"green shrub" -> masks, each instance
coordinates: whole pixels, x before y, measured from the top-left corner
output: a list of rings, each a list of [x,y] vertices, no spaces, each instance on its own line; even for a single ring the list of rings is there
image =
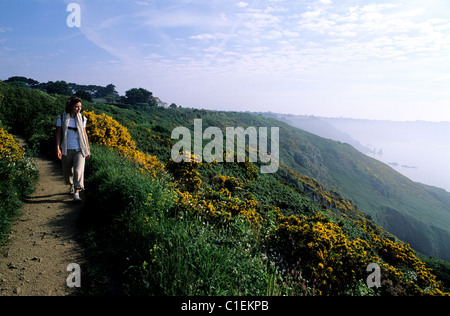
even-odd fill
[[[150,252],[149,260],[143,262],[140,267],[134,267],[135,275],[139,276],[146,294],[156,295],[187,296],[193,295],[195,296],[264,295],[267,291],[269,277],[267,272],[267,268],[260,256],[260,252],[253,245],[254,237],[245,233],[239,233],[237,229],[226,230],[187,215],[182,218],[166,218],[153,227],[156,238],[154,245]],[[242,225],[235,222],[237,226]]]
[[[260,256],[261,252],[254,244],[256,234],[246,222],[236,219],[226,228],[213,225],[189,214],[180,214],[176,209],[175,201],[177,196],[169,182],[164,179],[156,179],[143,175],[130,162],[104,147],[92,145],[92,159],[87,163],[86,176],[87,202],[88,206],[83,217],[91,223],[96,235],[95,240],[100,243],[93,248],[94,251],[101,249],[100,255],[113,261],[113,272],[124,280],[124,290],[128,294],[173,295],[262,295],[267,291],[268,276],[265,265]]]
[[[18,160],[12,163],[6,159],[0,159],[0,244],[5,241],[6,236],[9,232],[11,222],[18,214],[18,212],[23,204],[23,201],[27,195],[32,193],[38,178],[38,173],[30,157],[25,156],[23,160]]]

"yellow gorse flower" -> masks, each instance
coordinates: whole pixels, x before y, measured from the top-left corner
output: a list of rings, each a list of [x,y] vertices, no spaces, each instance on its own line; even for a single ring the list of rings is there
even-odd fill
[[[168,170],[172,173],[177,180],[176,184],[182,191],[197,192],[201,187],[202,181],[197,170],[202,164],[195,159],[195,155],[189,152],[184,152],[183,155],[188,159],[183,159],[183,161],[176,163],[171,158],[167,164]],[[190,160],[187,162],[184,160]]]
[[[0,159],[6,159],[12,162],[15,162],[24,159],[24,148],[19,145],[15,140],[11,134],[4,130],[5,129],[0,128]]]
[[[371,235],[372,241],[370,245],[367,241],[357,238],[353,240],[346,236],[341,227],[331,222],[321,214],[309,217],[301,216],[280,217],[278,228],[274,231],[280,246],[283,251],[299,257],[306,261],[310,269],[311,276],[316,280],[319,288],[322,292],[327,291],[330,285],[336,290],[344,291],[349,284],[353,284],[367,277],[366,268],[370,263],[377,263],[381,266],[383,278],[394,280],[412,293],[420,295],[442,295],[442,284],[436,281],[431,269],[427,268],[424,262],[419,259],[409,245],[394,241],[387,237],[381,235],[381,231],[376,228],[365,227],[366,231]],[[405,269],[415,276],[414,280],[408,279],[405,273]]]
[[[139,165],[142,172],[156,177],[157,173],[165,169],[164,164],[158,161],[157,157],[143,153],[136,149],[136,145],[126,127],[123,126],[111,117],[103,113],[102,115],[97,115],[93,112],[88,111],[83,113],[88,119],[89,123],[87,127],[87,133],[90,141],[96,143],[103,145],[116,150],[122,155],[128,158]]]
[[[248,196],[243,200],[233,196],[227,188],[221,188],[218,192],[208,187],[202,192],[191,192],[178,190],[178,195],[177,204],[180,209],[184,211],[199,215],[206,219],[216,222],[226,222],[234,218],[240,217],[257,226],[264,222],[263,218],[260,214],[260,205],[253,196]],[[227,178],[223,176],[218,176],[218,178]],[[194,173],[196,178],[199,173]]]

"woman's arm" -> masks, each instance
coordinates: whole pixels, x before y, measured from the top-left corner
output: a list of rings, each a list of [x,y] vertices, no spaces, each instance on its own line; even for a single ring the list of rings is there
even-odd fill
[[[62,153],[60,147],[62,136],[62,128],[60,127],[56,127],[56,154],[58,159],[62,159]]]
[[[86,139],[86,143],[88,147],[89,155],[85,158],[90,159],[91,155],[89,142],[87,134],[86,129],[84,129],[85,139]]]

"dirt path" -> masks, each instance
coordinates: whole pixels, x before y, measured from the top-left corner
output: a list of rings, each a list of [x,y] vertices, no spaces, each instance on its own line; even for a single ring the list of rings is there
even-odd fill
[[[71,272],[67,272],[67,266],[73,262],[82,266],[84,261],[82,246],[77,242],[78,230],[78,218],[82,207],[81,203],[75,203],[68,191],[68,187],[64,184],[61,169],[59,165],[40,156],[35,162],[40,176],[35,193],[28,197],[22,209],[20,217],[12,226],[11,241],[5,246],[0,248],[0,296],[64,296],[77,294],[76,288],[68,288],[66,281]]]

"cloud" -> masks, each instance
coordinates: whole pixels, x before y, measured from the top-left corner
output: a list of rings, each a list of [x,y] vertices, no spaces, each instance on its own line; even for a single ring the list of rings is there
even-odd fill
[[[213,40],[218,40],[223,39],[228,37],[228,35],[223,33],[204,33],[196,35],[190,36],[189,35],[189,39],[204,41]]]
[[[135,1],[136,4],[142,6],[150,6],[150,3],[143,1]]]
[[[9,32],[13,30],[13,28],[9,27],[0,27],[0,33],[4,33]]]
[[[182,5],[156,9],[125,12],[103,18],[96,16],[91,23],[85,20],[84,32],[90,40],[121,59],[139,58],[154,53],[166,56],[166,60],[173,60],[176,64],[179,57],[189,55],[190,60],[212,59],[211,53],[215,51],[215,57],[221,57],[228,62],[241,65],[239,55],[247,56],[254,47],[271,47],[266,53],[268,59],[279,58],[282,53],[280,49],[289,42],[289,49],[283,58],[286,62],[301,60],[310,65],[320,62],[355,62],[408,59],[421,54],[437,53],[441,49],[448,50],[450,23],[447,19],[423,18],[423,10],[399,3],[390,3],[347,6],[324,0],[303,7],[296,1],[286,1],[274,0],[269,3],[254,2],[250,7],[248,2],[239,2],[234,5],[235,11],[230,6],[215,8],[202,6],[193,8]],[[149,2],[135,1],[141,7]],[[261,64],[260,67],[266,69],[267,65]],[[140,47],[145,47],[143,51],[139,52]]]
[[[240,2],[235,5],[239,8],[245,8],[249,6],[249,3],[245,2]]]
[[[248,89],[249,93],[256,87],[261,91],[273,90],[286,94],[285,101],[303,96],[318,96],[311,104],[334,101],[319,95],[325,91],[345,100],[357,99],[349,94],[352,86],[365,88],[361,91],[367,92],[372,87],[391,93],[398,90],[387,86],[403,86],[404,81],[413,81],[416,89],[421,81],[437,78],[426,71],[430,68],[448,64],[450,49],[450,22],[442,16],[428,15],[422,7],[416,7],[408,2],[364,4],[349,6],[346,2],[281,0],[228,3],[220,6],[217,1],[206,3],[192,0],[175,5],[171,2],[164,6],[161,2],[150,10],[138,0],[134,10],[117,11],[108,15],[86,16],[83,33],[94,43],[120,60],[122,72],[130,72],[129,80],[142,80],[154,73],[156,79],[147,79],[161,91],[171,92],[163,85],[187,85],[199,95],[208,89],[220,97],[229,95],[223,91]],[[306,92],[307,87],[314,87],[310,92]],[[296,88],[304,92],[293,92]],[[216,99],[211,95],[210,102]],[[262,96],[258,101],[264,103]]]
[[[207,34],[203,33],[205,34],[194,35],[196,36],[191,36],[188,38],[192,39],[203,40],[209,40],[217,38],[213,35],[211,34]]]
[[[318,18],[321,14],[322,13],[322,9],[318,9],[314,11],[308,11],[301,14],[301,16],[304,20],[305,19],[309,20]]]
[[[321,8],[304,12],[299,23],[300,29],[323,47],[328,47],[330,54],[341,51],[346,52],[349,62],[356,59],[360,61],[370,61],[388,59],[393,60],[419,58],[421,53],[431,53],[443,48],[448,49],[448,45],[444,43],[450,39],[447,31],[449,24],[445,19],[429,19],[423,15],[423,10],[393,3],[384,4],[372,4],[345,8],[339,13]],[[341,55],[342,60],[345,60],[345,55]]]

